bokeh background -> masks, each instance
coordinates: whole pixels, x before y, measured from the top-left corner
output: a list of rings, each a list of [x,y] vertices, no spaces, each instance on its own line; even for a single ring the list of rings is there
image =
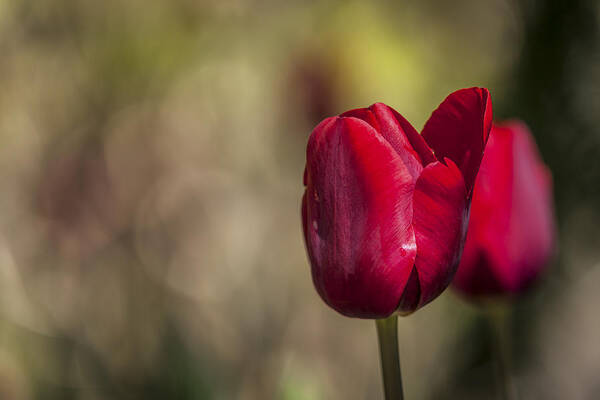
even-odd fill
[[[382,397],[375,330],[372,321],[346,319],[325,306],[313,289],[303,245],[299,215],[305,145],[312,127],[324,117],[381,100],[397,109],[419,129],[447,94],[461,87],[484,86],[492,91],[495,119],[521,118],[529,125],[554,176],[559,239],[556,255],[540,285],[516,304],[512,319],[514,373],[522,399],[600,399],[600,3],[592,0],[388,1],[160,0],[4,0],[0,6],[0,399],[19,399],[374,399]],[[405,389],[408,399],[494,399],[489,337],[480,310],[449,292],[398,325]]]

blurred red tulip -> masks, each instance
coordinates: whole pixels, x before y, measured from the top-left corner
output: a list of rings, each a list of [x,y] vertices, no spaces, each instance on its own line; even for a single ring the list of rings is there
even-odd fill
[[[380,102],[368,108],[351,110],[339,116],[326,119],[316,127],[309,138],[304,181],[306,188],[303,198],[302,215],[305,239],[316,289],[327,304],[346,316],[364,318],[384,318],[395,312],[410,313],[437,297],[448,285],[456,270],[464,241],[471,192],[491,127],[492,111],[490,95],[486,88],[469,88],[452,93],[434,112],[426,124],[421,135],[396,111]]]
[[[554,238],[554,225],[551,174],[540,158],[533,138],[525,125],[519,121],[500,126],[494,125],[476,181],[473,196],[471,216],[464,252],[453,286],[460,292],[469,296],[489,296],[521,292],[529,286],[544,267],[552,253]]]

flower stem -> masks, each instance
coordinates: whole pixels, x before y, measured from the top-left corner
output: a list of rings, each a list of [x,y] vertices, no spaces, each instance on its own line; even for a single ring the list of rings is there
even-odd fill
[[[403,393],[400,366],[397,331],[397,315],[393,315],[385,319],[380,319],[376,320],[376,325],[378,334],[382,373],[385,396],[386,400],[403,400]]]
[[[511,345],[510,322],[510,310],[507,305],[501,306],[488,306],[487,315],[490,327],[495,375],[496,375],[497,395],[499,400],[517,400],[518,398],[511,372]]]

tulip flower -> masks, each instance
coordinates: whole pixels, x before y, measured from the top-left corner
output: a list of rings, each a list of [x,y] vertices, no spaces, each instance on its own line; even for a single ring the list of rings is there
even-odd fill
[[[450,284],[460,259],[468,221],[471,194],[491,127],[492,111],[490,95],[487,89],[471,88],[457,91],[448,96],[432,114],[420,134],[398,112],[380,102],[366,108],[356,109],[324,120],[314,129],[308,141],[304,177],[305,191],[302,202],[302,218],[305,241],[315,287],[326,304],[345,316],[377,320],[386,398],[402,398],[401,381],[390,376],[399,375],[396,323],[397,314],[409,314],[436,298]]]
[[[456,290],[468,297],[486,297],[518,294],[527,289],[543,269],[552,253],[555,231],[554,227],[551,174],[540,158],[534,140],[526,126],[520,122],[511,122],[504,125],[494,125],[490,137],[474,189],[470,222],[463,255],[453,285]]]
[[[413,312],[438,296],[452,280],[460,258],[468,218],[469,200],[491,126],[492,110],[489,92],[485,89],[471,88],[452,93],[433,113],[420,134],[397,111],[379,102],[368,108],[351,110],[336,117],[327,118],[316,127],[309,138],[304,181],[306,188],[302,203],[302,216],[306,246],[312,269],[313,282],[322,299],[341,314],[351,317],[379,319],[387,317],[397,311],[404,314]]]
[[[555,231],[554,227],[551,174],[539,156],[534,140],[526,126],[521,122],[512,122],[493,126],[474,188],[471,215],[464,251],[457,274],[452,286],[465,297],[475,300],[506,298],[523,292],[532,284],[543,269],[552,253]],[[511,310],[509,302],[480,302],[488,320],[491,348],[495,367],[498,392],[503,399],[517,399],[517,389],[511,376],[510,369],[511,340],[510,336]]]

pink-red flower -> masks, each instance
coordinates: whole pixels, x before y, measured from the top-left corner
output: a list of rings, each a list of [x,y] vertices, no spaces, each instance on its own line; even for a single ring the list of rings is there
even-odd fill
[[[555,229],[554,225],[551,174],[541,160],[533,138],[524,124],[520,122],[511,122],[504,125],[493,127],[474,189],[470,222],[463,256],[453,285],[459,292],[474,297],[519,293],[528,287],[543,269],[552,253]]]
[[[305,239],[315,287],[322,298],[328,305],[346,316],[365,318],[384,318],[395,312],[410,313],[437,297],[449,284],[456,270],[463,246],[472,189],[491,127],[492,111],[490,95],[486,88],[469,88],[452,93],[433,113],[420,134],[397,111],[379,102],[368,108],[357,109],[324,120],[316,127],[309,138],[304,181],[306,187],[302,203],[302,216]]]

